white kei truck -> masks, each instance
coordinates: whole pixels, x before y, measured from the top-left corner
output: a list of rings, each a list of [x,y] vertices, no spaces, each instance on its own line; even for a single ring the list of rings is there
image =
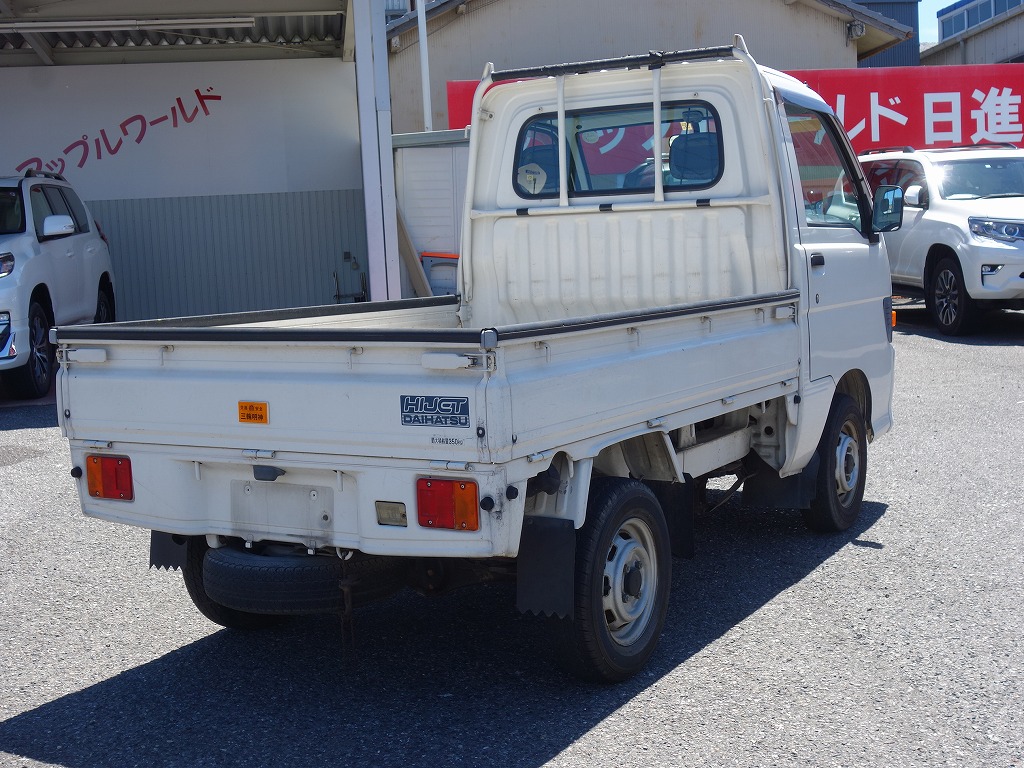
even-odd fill
[[[693,550],[693,521],[710,478],[733,478],[748,506],[802,509],[811,528],[832,533],[852,526],[863,502],[868,443],[890,429],[894,360],[888,263],[880,233],[900,226],[903,194],[896,187],[879,187],[873,200],[842,127],[826,103],[794,78],[757,66],[738,37],[734,45],[509,71],[486,70],[474,98],[457,296],[57,328],[59,413],[85,515],[151,530],[151,566],[182,569],[188,594],[205,617],[228,628],[260,629],[292,614],[337,613],[350,622],[353,607],[409,586],[428,595],[493,579],[515,579],[518,609],[549,616],[567,667],[584,678],[618,682],[637,672],[654,652],[666,619],[673,558]]]

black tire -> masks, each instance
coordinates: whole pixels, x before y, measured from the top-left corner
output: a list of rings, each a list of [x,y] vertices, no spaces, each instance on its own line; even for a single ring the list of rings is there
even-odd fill
[[[671,555],[668,530],[662,509],[652,491],[640,481],[615,478],[603,478],[592,483],[586,523],[577,533],[573,616],[559,623],[563,661],[570,671],[585,679],[603,682],[619,682],[632,676],[646,664],[659,640],[667,613],[671,576]]]
[[[343,612],[346,608],[342,580],[351,583],[352,606],[356,607],[391,595],[404,584],[405,572],[399,560],[355,554],[348,562],[336,557],[299,555],[267,555],[224,547],[208,551],[205,558],[203,576],[207,594],[219,604],[248,613],[278,615],[306,615]]]
[[[817,480],[816,494],[809,509],[804,511],[804,519],[812,530],[825,533],[846,531],[855,522],[860,512],[865,486],[867,466],[867,446],[865,421],[857,402],[847,395],[839,393],[834,400],[818,449],[820,462]]]
[[[107,287],[101,287],[98,292],[96,310],[93,322],[97,324],[115,322],[115,317],[114,300]]]
[[[182,569],[185,586],[192,601],[198,610],[211,621],[227,628],[249,630],[263,629],[280,624],[283,617],[272,615],[265,615],[237,610],[223,605],[212,599],[207,592],[204,581],[204,560],[209,548],[204,537],[192,537],[187,541],[186,558],[186,566]]]
[[[926,287],[927,306],[934,321],[940,332],[946,335],[955,336],[966,334],[972,330],[979,314],[976,303],[967,293],[960,264],[956,258],[946,257],[938,262],[929,275],[929,283]]]
[[[4,374],[4,382],[14,397],[21,399],[38,399],[48,394],[52,383],[55,359],[53,346],[49,342],[50,317],[44,307],[34,300],[30,305],[28,316],[28,361],[23,365]]]

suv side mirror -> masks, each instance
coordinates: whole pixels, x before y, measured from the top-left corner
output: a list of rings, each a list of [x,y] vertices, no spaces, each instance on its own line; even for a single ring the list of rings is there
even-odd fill
[[[56,238],[74,234],[76,230],[76,226],[73,219],[67,215],[49,215],[43,221],[42,238]]]
[[[926,190],[920,185],[910,185],[905,192],[905,204],[915,207],[927,207],[928,203],[928,198]]]
[[[880,185],[877,189],[874,197],[872,219],[872,232],[877,233],[888,232],[898,230],[902,224],[904,197],[903,190],[897,186]]]

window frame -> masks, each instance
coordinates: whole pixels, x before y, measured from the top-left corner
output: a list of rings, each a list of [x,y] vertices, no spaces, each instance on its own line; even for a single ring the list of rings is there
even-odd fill
[[[676,111],[694,109],[703,111],[705,120],[711,120],[717,129],[712,132],[693,132],[698,133],[711,133],[717,136],[718,163],[717,174],[710,182],[694,184],[663,184],[665,193],[693,192],[712,188],[720,182],[725,172],[725,153],[721,117],[714,105],[703,99],[685,99],[662,102],[660,125],[670,124],[679,120],[665,118]],[[642,197],[653,195],[655,189],[654,185],[641,187],[618,186],[605,189],[581,189],[582,174],[587,174],[586,159],[571,142],[586,131],[566,131],[567,195],[569,199],[628,195]],[[529,131],[542,123],[544,132],[557,132],[557,112],[545,112],[530,116],[523,124],[517,134],[511,172],[512,192],[523,200],[552,200],[560,197],[558,186],[552,191],[531,193],[524,189],[519,182],[520,157],[523,151],[523,143]],[[652,133],[656,133],[653,117],[654,105],[652,101],[566,111],[565,118],[568,123],[589,115],[614,115],[620,113],[640,112],[647,115],[647,123],[632,123],[625,127],[637,125],[651,125]],[[554,144],[557,150],[557,133]],[[578,157],[583,166],[576,162]]]
[[[809,221],[805,210],[800,227],[839,229],[851,229],[870,237],[872,217],[871,201],[872,194],[864,176],[859,160],[851,153],[842,129],[834,115],[812,106],[787,100],[783,102],[783,115],[787,122],[787,131],[792,135],[788,125],[791,108],[804,110],[816,116],[837,153],[842,169],[855,192],[859,218],[857,222],[840,220],[836,221]],[[801,199],[803,199],[803,178],[799,174],[802,167],[795,140],[793,140],[793,156],[798,174],[796,181]]]

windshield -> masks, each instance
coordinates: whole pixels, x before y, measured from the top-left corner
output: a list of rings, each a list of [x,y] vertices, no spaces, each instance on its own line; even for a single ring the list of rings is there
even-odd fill
[[[949,161],[938,164],[941,176],[938,183],[939,193],[944,199],[974,199],[988,197],[999,197],[1024,196],[1024,155],[1019,157],[997,158],[974,158],[966,160]]]
[[[20,192],[17,188],[2,188],[0,192],[0,235],[16,234],[24,231],[24,221],[23,210]]]

